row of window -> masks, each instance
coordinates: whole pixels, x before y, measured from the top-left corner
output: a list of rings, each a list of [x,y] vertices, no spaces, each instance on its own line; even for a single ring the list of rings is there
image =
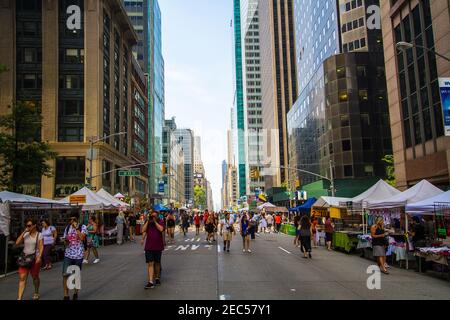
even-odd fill
[[[347,3],[341,5],[340,10],[341,8],[341,12],[348,12],[352,10],[363,6],[363,1],[361,0],[353,0],[346,2]]]
[[[365,21],[363,17],[342,25],[342,33],[348,32],[361,27],[365,26]]]
[[[355,41],[343,44],[343,49],[344,53],[346,52],[350,52],[362,48],[366,47],[366,38],[356,39]]]

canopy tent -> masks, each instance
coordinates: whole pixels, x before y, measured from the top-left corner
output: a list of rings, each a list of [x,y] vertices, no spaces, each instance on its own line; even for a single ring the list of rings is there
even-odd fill
[[[160,204],[158,204],[154,206],[153,209],[153,210],[163,212],[168,212],[171,210],[167,208],[166,207]]]
[[[126,203],[119,200],[113,196],[104,189],[103,188],[96,193],[96,194],[101,197],[109,201],[113,206],[121,208],[129,208],[130,206],[130,205]]]
[[[326,208],[335,207],[340,207],[340,203],[344,202],[348,202],[352,200],[352,199],[349,198],[335,197],[322,196],[314,203],[312,207]]]
[[[102,197],[102,196],[98,195],[86,187],[85,187],[67,197],[59,201],[61,203],[70,204],[70,196],[86,196],[86,203],[82,204],[82,210],[85,211],[93,210],[94,211],[102,210],[106,210],[114,208],[114,205],[109,200]]]
[[[293,208],[290,208],[289,211],[294,212],[300,211],[305,212],[306,212],[310,211],[312,207],[317,201],[317,199],[313,197],[313,198],[308,199],[304,204]]]
[[[11,217],[10,216],[10,205],[9,201],[4,203],[0,203],[0,234],[2,234],[6,236],[6,237],[9,236],[10,228],[9,229]]]
[[[360,205],[366,208],[367,202],[374,201],[387,199],[397,195],[401,193],[401,192],[387,183],[383,180],[380,181],[363,193],[349,200],[355,204]]]
[[[9,202],[12,208],[19,209],[39,208],[40,209],[50,209],[67,208],[67,204],[63,204],[58,201],[26,195],[11,192],[7,191],[2,191],[4,192],[0,192],[0,202]]]
[[[409,204],[406,207],[406,212],[410,214],[431,214],[436,210],[436,206],[440,206],[438,205],[446,203],[450,204],[450,191],[445,192],[438,195],[421,201]]]
[[[119,192],[119,194],[118,192],[115,196],[114,194],[114,198],[119,199],[123,199],[126,197],[123,195]]]
[[[374,200],[368,201],[368,209],[387,209],[398,208],[403,207],[411,203],[415,203],[444,193],[442,190],[436,187],[426,180],[422,180],[421,182],[417,184],[413,187],[405,191],[386,199],[378,200]]]
[[[258,211],[259,210],[270,208],[275,208],[276,206],[268,202],[265,203],[257,207]]]

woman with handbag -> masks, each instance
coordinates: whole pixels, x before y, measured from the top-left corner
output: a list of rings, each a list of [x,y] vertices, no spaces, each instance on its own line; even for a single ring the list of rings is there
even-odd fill
[[[57,231],[55,227],[51,225],[48,219],[44,219],[42,222],[42,232],[44,249],[43,254],[43,261],[45,265],[44,266],[43,270],[49,270],[52,268],[51,257],[52,249],[53,249],[56,242],[57,236]]]
[[[16,242],[16,245],[24,244],[24,248],[22,253],[19,257],[17,263],[19,267],[18,274],[19,272],[19,277],[18,300],[22,300],[29,272],[31,274],[33,279],[34,289],[33,300],[40,300],[39,291],[40,283],[39,274],[44,247],[42,234],[37,231],[37,223],[35,220],[28,218],[25,223],[26,227],[25,231],[19,236]]]
[[[250,246],[250,233],[249,235],[250,223],[247,214],[244,213],[241,219],[240,226],[241,235],[243,239],[243,250],[244,254],[246,252],[251,253]]]
[[[376,224],[371,227],[372,244],[373,250],[373,256],[376,257],[378,265],[382,273],[389,274],[386,268],[386,248],[388,245],[387,237],[388,235],[384,228],[384,221],[382,217],[378,217],[376,220]]]

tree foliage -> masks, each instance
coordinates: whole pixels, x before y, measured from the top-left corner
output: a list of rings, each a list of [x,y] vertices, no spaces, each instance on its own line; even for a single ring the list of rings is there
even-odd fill
[[[55,158],[57,154],[52,151],[48,143],[41,141],[41,135],[42,119],[39,106],[35,103],[31,102],[24,102],[20,101],[9,107],[11,112],[5,115],[0,115],[0,158],[2,163],[0,171],[0,187],[16,192],[22,181],[37,181],[43,176],[52,177],[52,169],[48,161]]]
[[[394,156],[392,155],[387,155],[383,157],[382,161],[385,163],[386,167],[386,179],[385,181],[391,185],[391,186],[396,187],[395,169],[394,162]]]
[[[202,186],[196,185],[194,188],[194,207],[198,209],[199,209],[201,205],[202,210],[206,208],[206,192],[204,188]]]

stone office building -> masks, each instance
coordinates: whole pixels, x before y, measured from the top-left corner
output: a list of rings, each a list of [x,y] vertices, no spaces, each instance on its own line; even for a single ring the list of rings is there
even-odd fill
[[[41,181],[24,181],[30,193],[49,198],[58,198],[66,196],[88,182],[89,174],[93,176],[92,186],[98,190],[103,187],[112,192],[133,192],[129,178],[120,177],[116,169],[140,162],[130,156],[133,150],[132,115],[132,48],[137,42],[137,37],[120,0],[62,0],[58,1],[26,0],[9,1],[1,0],[0,15],[2,23],[0,30],[0,61],[10,69],[0,76],[0,113],[5,114],[9,105],[18,100],[34,101],[40,106],[44,123],[40,137],[49,143],[58,156],[51,164],[54,169],[54,176],[50,178],[42,177]],[[91,164],[87,158],[91,138],[95,139],[112,135],[112,137],[95,144],[92,173],[88,172]],[[74,14],[74,28],[69,29],[68,19]],[[78,7],[81,15],[75,15]],[[75,11],[67,10],[74,5]]]

